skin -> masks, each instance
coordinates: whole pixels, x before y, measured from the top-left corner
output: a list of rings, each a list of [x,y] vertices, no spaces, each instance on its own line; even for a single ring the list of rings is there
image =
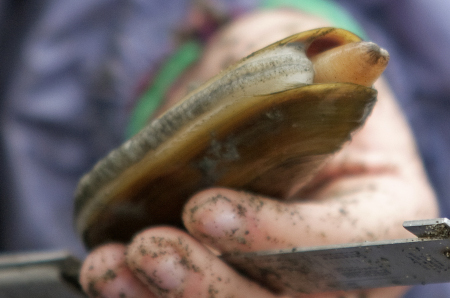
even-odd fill
[[[296,193],[286,202],[234,190],[217,188],[205,190],[195,195],[187,202],[182,216],[187,232],[168,227],[152,227],[139,233],[130,244],[110,244],[97,248],[86,258],[81,271],[80,281],[85,291],[92,297],[281,297],[240,275],[218,258],[216,254],[233,251],[253,251],[278,248],[299,247],[412,237],[401,225],[404,220],[432,218],[438,216],[437,203],[416,150],[412,134],[387,85],[382,79],[374,83],[379,93],[378,102],[366,124],[341,151],[333,157],[307,187]],[[329,25],[321,19],[288,11],[271,11],[267,12],[257,12],[235,22],[219,33],[209,43],[201,60],[187,72],[173,88],[160,112],[167,108],[183,96],[191,86],[212,76],[227,65],[263,46],[296,32]],[[400,297],[408,288],[402,287],[347,292],[300,295],[295,297]]]

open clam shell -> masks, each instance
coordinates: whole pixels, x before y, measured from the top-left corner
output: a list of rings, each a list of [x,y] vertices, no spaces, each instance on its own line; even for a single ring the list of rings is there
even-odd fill
[[[271,45],[248,56],[186,96],[180,103],[146,126],[141,132],[108,155],[81,179],[76,194],[76,226],[86,245],[92,247],[108,241],[128,241],[138,231],[150,225],[163,224],[181,226],[181,210],[186,200],[197,191],[213,186],[221,186],[245,190],[279,198],[287,197],[308,181],[329,156],[338,150],[364,122],[376,101],[376,89],[352,83],[328,83],[314,84],[314,67],[310,58],[331,48],[360,41],[358,37],[347,31],[333,28],[321,28],[294,35]]]

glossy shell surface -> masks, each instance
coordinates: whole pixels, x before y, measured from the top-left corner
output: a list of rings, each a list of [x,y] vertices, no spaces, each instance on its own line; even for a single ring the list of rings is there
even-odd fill
[[[76,212],[75,216],[77,229],[87,246],[91,248],[109,241],[128,241],[138,231],[148,226],[159,224],[181,226],[181,210],[187,199],[198,191],[213,186],[221,186],[249,191],[282,199],[294,193],[311,178],[329,156],[338,150],[365,121],[376,101],[376,89],[352,83],[327,83],[313,84],[314,70],[310,57],[328,48],[359,41],[358,37],[344,30],[331,28],[320,28],[288,37],[248,56],[186,96],[184,100],[153,121],[138,134],[108,155],[81,179],[75,196]]]

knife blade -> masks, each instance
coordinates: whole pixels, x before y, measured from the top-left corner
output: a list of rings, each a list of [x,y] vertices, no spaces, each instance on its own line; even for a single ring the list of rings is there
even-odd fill
[[[450,282],[450,221],[446,218],[403,222],[403,227],[418,237],[415,238],[336,245],[243,253],[223,255],[222,259],[249,277],[276,291],[288,294],[303,293],[312,293],[407,285],[412,285]]]

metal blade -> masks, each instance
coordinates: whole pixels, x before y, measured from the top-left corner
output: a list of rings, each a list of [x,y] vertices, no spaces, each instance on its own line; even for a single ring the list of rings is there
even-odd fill
[[[81,292],[81,287],[78,283],[78,274],[81,266],[81,262],[69,253],[65,251],[48,251],[46,252],[33,252],[9,254],[0,254],[0,297],[17,298],[25,297],[48,298],[55,298],[59,297],[72,298],[80,298],[87,297]]]
[[[349,244],[259,252],[234,254],[221,256],[225,261],[248,276],[266,286],[278,292],[289,293],[311,293],[406,285],[411,285],[450,282],[450,221],[444,217],[436,219],[404,222],[403,226],[419,238]]]

